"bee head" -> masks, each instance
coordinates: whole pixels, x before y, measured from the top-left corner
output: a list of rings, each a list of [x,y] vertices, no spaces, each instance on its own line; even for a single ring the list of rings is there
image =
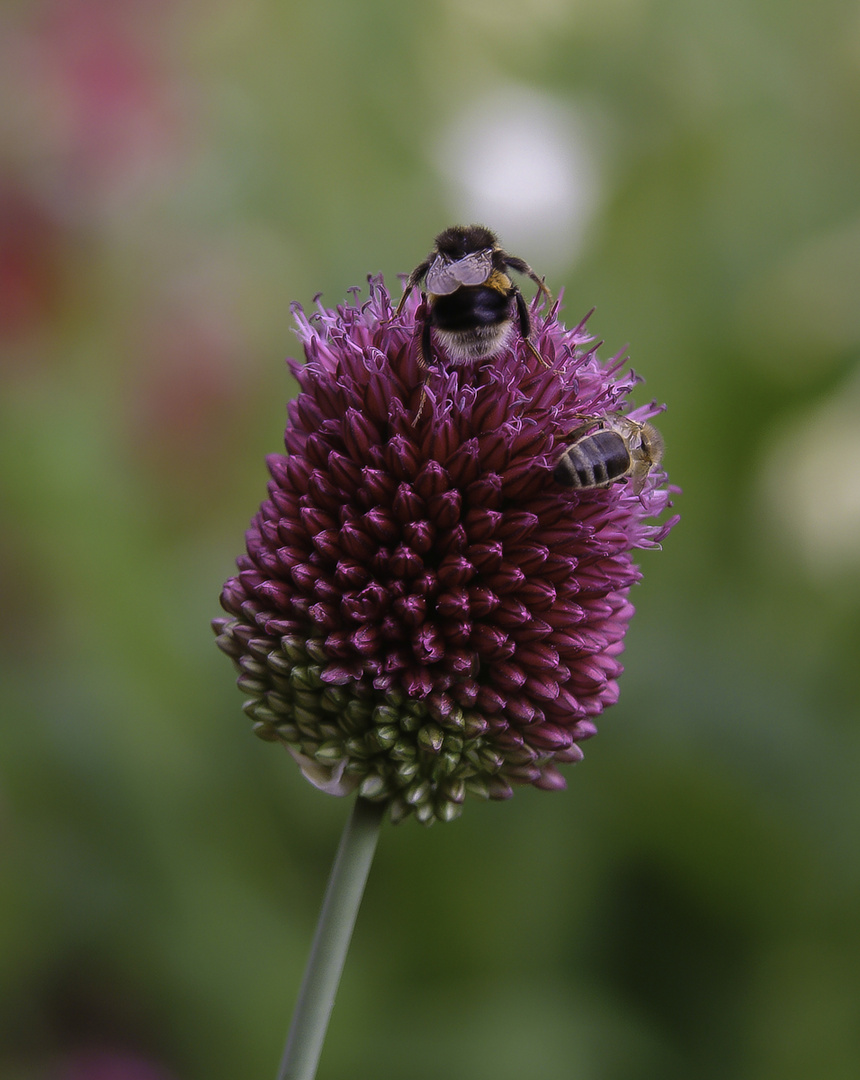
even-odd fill
[[[451,261],[457,261],[473,253],[496,248],[498,243],[496,235],[489,229],[480,225],[462,226],[458,225],[447,228],[435,238],[435,250]]]

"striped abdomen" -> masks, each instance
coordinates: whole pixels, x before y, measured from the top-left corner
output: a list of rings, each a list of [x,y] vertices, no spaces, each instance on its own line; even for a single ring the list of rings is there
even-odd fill
[[[599,430],[574,442],[563,454],[554,470],[554,478],[559,484],[580,489],[602,487],[622,478],[630,472],[633,464],[625,439],[614,430]]]

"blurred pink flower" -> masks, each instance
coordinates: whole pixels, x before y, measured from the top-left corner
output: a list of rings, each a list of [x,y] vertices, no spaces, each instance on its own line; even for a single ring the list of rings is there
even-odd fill
[[[65,1057],[52,1074],[53,1080],[175,1080],[174,1074],[168,1072],[159,1065],[136,1054],[124,1051],[97,1048],[77,1051]]]
[[[64,238],[63,229],[42,203],[18,184],[0,177],[0,339],[14,339],[40,326],[55,313],[60,287],[60,259]]]
[[[104,213],[104,200],[139,191],[140,186],[159,181],[166,164],[183,154],[183,95],[178,80],[170,75],[163,57],[165,41],[170,39],[166,17],[173,5],[132,0],[56,0],[44,3],[18,26],[11,21],[5,44],[0,45],[0,61],[14,68],[16,96],[5,105],[17,118],[17,132],[42,187],[49,191],[64,213]]]
[[[155,475],[158,492],[177,497],[186,511],[198,516],[212,510],[216,488],[223,495],[225,470],[229,468],[237,439],[241,439],[258,396],[253,381],[245,377],[250,344],[240,320],[216,286],[188,296],[174,286],[175,297],[155,299],[150,309],[131,326],[127,351],[130,361],[126,369],[124,393],[125,421],[122,426],[129,455]]]

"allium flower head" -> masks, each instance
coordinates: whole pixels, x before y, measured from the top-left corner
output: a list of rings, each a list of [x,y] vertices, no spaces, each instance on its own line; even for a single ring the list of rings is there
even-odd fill
[[[533,341],[545,364],[539,362],[518,333],[500,354],[475,366],[420,368],[417,345],[420,296],[413,294],[397,317],[381,278],[370,280],[370,298],[307,314],[294,308],[306,362],[289,361],[301,391],[289,406],[284,455],[270,455],[268,496],[252,523],[237,575],[226,582],[220,602],[230,617],[214,620],[220,647],[233,658],[258,736],[286,744],[308,779],[329,792],[386,801],[395,822],[412,812],[424,823],[457,817],[466,793],[506,799],[519,783],[550,790],[565,786],[557,766],[581,759],[580,743],[595,733],[595,717],[618,699],[619,654],[633,609],[627,593],[639,576],[631,551],[657,545],[675,522],[648,523],[670,505],[663,471],[653,468],[638,495],[628,481],[585,491],[559,486],[552,472],[568,436],[585,418],[623,412],[638,422],[659,412],[655,404],[626,412],[635,375],[620,375],[621,358],[601,366],[583,322],[568,331],[558,320],[558,303],[548,311],[532,306]]]

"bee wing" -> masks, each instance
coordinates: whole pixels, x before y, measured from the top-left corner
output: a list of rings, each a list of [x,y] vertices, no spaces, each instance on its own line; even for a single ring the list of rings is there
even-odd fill
[[[433,262],[427,272],[425,282],[427,291],[436,295],[449,295],[462,286],[478,285],[486,281],[492,271],[492,250],[488,249],[480,252],[473,253],[453,263],[445,262],[439,257]]]
[[[576,442],[582,438],[590,431],[596,429],[601,429],[605,426],[603,419],[599,417],[579,417],[583,422],[578,426],[570,431],[565,437],[568,443],[568,449]]]

